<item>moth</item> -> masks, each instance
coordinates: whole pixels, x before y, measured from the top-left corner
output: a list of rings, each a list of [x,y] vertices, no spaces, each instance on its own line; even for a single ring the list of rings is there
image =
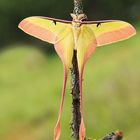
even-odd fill
[[[84,21],[86,20],[86,16],[85,14],[81,14],[77,15],[72,13],[71,16],[73,21],[63,20],[52,18],[39,16],[29,17],[20,22],[19,26],[18,27],[26,33],[37,38],[50,43],[53,44],[56,51],[58,55],[61,59],[63,64],[64,70],[64,79],[62,93],[62,97],[59,112],[57,123],[54,132],[54,140],[58,140],[60,136],[60,122],[62,111],[64,100],[68,72],[72,65],[72,63],[73,53],[75,49],[77,53],[78,68],[79,72],[80,90],[80,104],[81,118],[81,122],[79,132],[79,136],[80,140],[84,140],[85,136],[85,129],[83,116],[82,99],[82,82],[83,72],[85,64],[90,57],[92,56],[95,51],[97,47],[109,44],[127,39],[131,37],[136,34],[136,31],[134,27],[128,23],[123,21],[117,20],[112,20],[90,21]]]

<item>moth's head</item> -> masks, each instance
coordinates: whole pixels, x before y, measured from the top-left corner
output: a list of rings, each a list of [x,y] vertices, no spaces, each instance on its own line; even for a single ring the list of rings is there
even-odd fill
[[[87,19],[87,16],[85,14],[81,14],[77,15],[72,13],[70,14],[74,22],[75,21],[82,21]]]

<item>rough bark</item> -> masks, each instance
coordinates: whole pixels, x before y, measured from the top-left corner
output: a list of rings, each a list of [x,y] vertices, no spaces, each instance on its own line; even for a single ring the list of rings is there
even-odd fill
[[[80,0],[74,0],[74,8],[73,13],[77,15],[82,14],[83,14],[83,8],[82,1]]]
[[[120,131],[115,131],[117,132],[113,132],[104,137],[102,140],[122,140],[123,136],[123,133]]]
[[[79,73],[78,69],[77,56],[77,52],[78,51],[74,50],[74,53],[72,61],[73,68],[71,70],[72,79],[71,83],[72,85],[71,89],[72,99],[72,121],[71,123],[72,135],[75,140],[79,140],[79,129],[81,120],[80,105],[80,96],[79,81]]]
[[[72,78],[71,87],[72,103],[72,119],[71,126],[72,132],[72,136],[75,140],[79,140],[79,129],[81,120],[80,103],[80,96],[79,79],[79,72],[78,67],[77,56],[77,52],[78,51],[74,50],[72,62],[72,67],[71,72]],[[82,1],[80,0],[74,0],[74,8],[73,13],[76,15],[83,14],[83,8]]]

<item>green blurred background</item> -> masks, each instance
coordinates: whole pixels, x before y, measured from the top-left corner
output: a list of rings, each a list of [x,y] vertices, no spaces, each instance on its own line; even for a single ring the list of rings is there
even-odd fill
[[[39,0],[41,1],[33,0],[11,0],[0,0],[0,140],[53,140],[53,129],[55,125],[61,96],[61,91],[63,75],[62,65],[59,58],[54,52],[52,45],[38,40],[25,34],[17,28],[19,22],[24,18],[29,16],[38,15],[54,17],[64,19],[70,19],[69,13],[73,11],[73,0]],[[87,137],[91,137],[99,139],[107,133],[119,129],[123,131],[125,135],[124,140],[140,140],[140,66],[140,0],[83,0],[85,13],[88,15],[89,19],[97,20],[98,19],[119,19],[128,21],[136,27],[137,31],[137,35],[126,41],[98,48],[95,54],[89,61],[86,66],[83,85],[84,97],[84,112]],[[70,75],[68,84],[66,97],[62,119],[62,131],[61,140],[71,140],[69,125],[71,118],[71,106],[70,85]]]

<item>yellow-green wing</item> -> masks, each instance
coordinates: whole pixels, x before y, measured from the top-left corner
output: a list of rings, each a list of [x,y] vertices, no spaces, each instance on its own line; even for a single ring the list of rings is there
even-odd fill
[[[87,24],[87,26],[91,28],[95,35],[97,41],[97,45],[100,46],[109,44],[120,41],[127,39],[136,34],[136,31],[134,27],[130,24],[126,22],[117,20],[115,21],[102,21],[98,22],[95,24],[96,23]]]
[[[47,42],[54,44],[60,40],[68,34],[68,31],[67,33],[66,29],[71,27],[71,23],[68,21],[60,20],[51,18],[43,17],[39,17],[35,16],[33,17],[29,17],[21,21],[18,27],[26,33],[30,35],[40,39]]]
[[[61,20],[52,18],[44,17],[40,17],[34,16],[36,17],[29,17],[21,21],[18,27],[26,33],[37,38],[47,42],[51,43],[55,45],[55,48],[58,54],[65,65],[65,67],[70,67],[71,64],[70,64],[72,52],[74,46],[73,45],[73,35],[71,21]]]
[[[72,28],[67,28],[66,31],[68,33],[67,36],[66,36],[55,44],[54,47],[55,45],[55,49],[58,55],[60,56],[61,60],[63,60],[64,65],[68,68],[70,68],[72,63],[73,52],[74,46],[74,41]]]
[[[54,132],[54,140],[59,140],[60,134],[60,122],[62,111],[62,109],[64,101],[65,90],[66,86],[67,76],[68,71],[71,66],[72,62],[73,52],[74,46],[74,42],[72,30],[73,29],[69,28],[67,30],[68,33],[67,36],[66,36],[55,44],[55,49],[57,53],[60,57],[63,63],[64,67],[64,81],[62,93],[61,105],[60,106],[59,114],[56,126]]]
[[[63,63],[64,69],[64,78],[62,91],[62,95],[61,102],[59,110],[57,123],[55,128],[54,131],[54,140],[59,140],[60,134],[60,122],[64,100],[66,86],[67,78],[68,71],[71,66],[74,45],[72,28],[71,27],[71,22],[67,21],[50,18],[42,17],[30,17],[25,19],[19,24],[19,28],[21,29],[28,34],[47,42],[54,44],[55,48],[55,49],[57,53],[61,59]],[[57,71],[56,69],[56,73],[57,75]]]
[[[92,30],[86,25],[82,25],[80,28],[80,32],[76,45],[77,52],[77,56],[78,62],[79,72],[82,73],[83,69],[83,67],[86,62],[91,56],[94,52],[96,48],[97,44],[96,38]]]

